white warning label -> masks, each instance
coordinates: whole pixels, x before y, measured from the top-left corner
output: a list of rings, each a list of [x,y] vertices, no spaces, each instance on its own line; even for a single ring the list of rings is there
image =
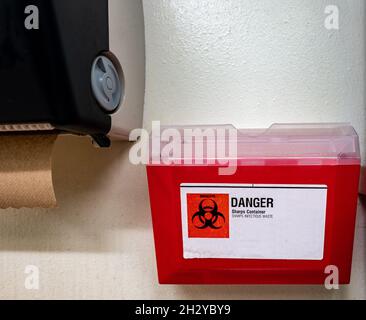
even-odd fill
[[[250,184],[246,185],[236,184],[191,184],[187,183],[181,185],[181,198],[183,237],[183,250],[185,259],[206,258],[212,258],[294,260],[323,260],[324,246],[327,192],[327,185],[262,185]]]

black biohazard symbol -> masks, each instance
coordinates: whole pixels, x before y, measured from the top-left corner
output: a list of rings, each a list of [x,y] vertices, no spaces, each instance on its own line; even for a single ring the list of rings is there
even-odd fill
[[[216,229],[220,229],[223,227],[219,223],[221,217],[225,224],[225,218],[223,214],[218,211],[218,205],[214,200],[210,199],[205,199],[200,202],[199,211],[195,213],[192,217],[192,221],[197,229],[204,229],[209,228]]]

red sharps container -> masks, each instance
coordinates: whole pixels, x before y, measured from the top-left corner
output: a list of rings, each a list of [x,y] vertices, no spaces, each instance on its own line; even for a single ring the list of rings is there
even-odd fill
[[[332,274],[340,284],[348,284],[350,279],[360,168],[359,138],[351,126],[343,124],[327,125],[275,125],[265,130],[235,130],[229,127],[216,128],[182,127],[159,132],[151,137],[162,140],[151,144],[160,146],[147,168],[159,280],[161,284],[324,284],[327,277]],[[230,170],[219,172],[226,160],[230,161]]]

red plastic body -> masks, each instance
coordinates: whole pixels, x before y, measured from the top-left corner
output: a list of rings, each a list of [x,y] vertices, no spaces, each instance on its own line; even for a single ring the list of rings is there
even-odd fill
[[[340,284],[348,284],[350,280],[355,224],[360,165],[293,165],[275,166],[239,166],[235,175],[229,176],[218,176],[218,168],[214,166],[148,166],[147,169],[159,279],[160,284],[323,284],[328,274],[325,274],[325,268],[330,265],[338,266]],[[183,254],[180,189],[181,183],[224,183],[257,184],[323,184],[328,186],[324,254],[323,261],[275,260],[223,259],[184,259]]]

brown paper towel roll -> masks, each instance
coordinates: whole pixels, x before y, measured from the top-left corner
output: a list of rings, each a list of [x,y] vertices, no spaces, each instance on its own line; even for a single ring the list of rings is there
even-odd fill
[[[13,135],[0,135],[0,209],[13,208],[20,208],[24,207],[31,208],[51,208],[56,206],[56,201],[52,179],[52,150],[57,137],[57,134],[31,134],[27,135],[19,134]]]

